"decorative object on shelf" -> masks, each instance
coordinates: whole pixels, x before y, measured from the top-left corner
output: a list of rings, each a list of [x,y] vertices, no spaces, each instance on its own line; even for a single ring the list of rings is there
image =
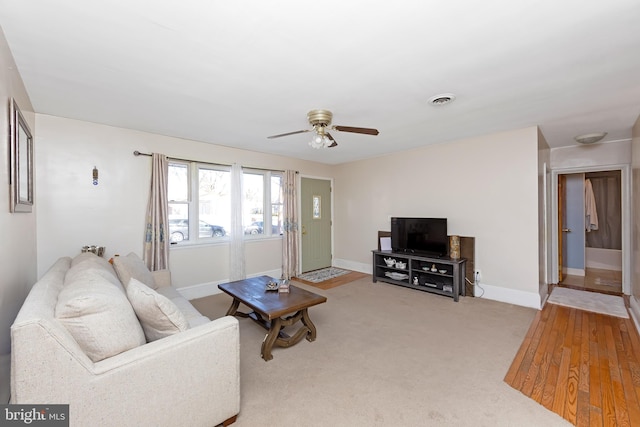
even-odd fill
[[[447,273],[447,270],[445,269],[442,269],[438,271],[440,272],[438,273],[445,274]]]
[[[89,246],[83,246],[81,250],[82,253],[90,252],[95,254],[98,256],[103,257],[105,252],[106,247],[102,246],[98,246],[93,245]]]
[[[283,279],[278,288],[278,292],[281,293],[289,293],[290,285],[290,281],[286,279]]]
[[[384,258],[384,260],[386,264],[388,267],[392,267],[396,264],[396,260],[392,258]]]
[[[460,259],[460,236],[456,235],[452,235],[451,237],[450,235],[450,258],[453,259]]]
[[[413,278],[413,284],[415,285],[419,285],[418,277],[417,276]]]
[[[271,280],[265,284],[265,290],[268,291],[276,291],[279,289],[279,285],[278,281],[274,280]]]
[[[391,251],[392,249],[391,242],[391,238],[389,237],[380,237],[379,240],[380,250],[386,250]]]
[[[395,263],[395,267],[399,269],[405,269],[407,265],[405,262],[400,261],[396,261]]]
[[[33,138],[30,129],[15,100],[11,99],[9,107],[10,111],[9,128],[10,132],[9,149],[10,156],[9,165],[10,172],[9,176],[10,192],[10,212],[32,212],[34,201],[33,158]]]
[[[433,272],[437,272],[438,270],[435,264],[432,264],[431,271]]]
[[[404,280],[410,277],[409,276],[408,274],[407,274],[395,272],[386,272],[385,275],[386,276],[392,279],[397,280]]]

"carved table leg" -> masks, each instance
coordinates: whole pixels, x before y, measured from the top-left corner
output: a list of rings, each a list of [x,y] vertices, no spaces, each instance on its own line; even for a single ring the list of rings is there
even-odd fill
[[[308,314],[308,310],[304,309],[302,312],[302,323],[310,330],[308,331],[306,339],[311,342],[315,340],[316,338],[316,328],[314,324],[312,322]]]
[[[228,316],[233,316],[242,317],[244,318],[249,317],[249,314],[237,311],[238,307],[239,307],[240,301],[236,299],[234,299],[231,305],[226,314]]]
[[[240,301],[234,298],[231,305],[226,314],[228,316],[234,316],[236,313],[239,306]]]
[[[271,353],[272,348],[278,337],[281,327],[282,318],[277,318],[271,321],[270,329],[268,333],[265,337],[262,344],[261,349],[261,355],[264,360],[267,361],[271,360],[273,357]]]

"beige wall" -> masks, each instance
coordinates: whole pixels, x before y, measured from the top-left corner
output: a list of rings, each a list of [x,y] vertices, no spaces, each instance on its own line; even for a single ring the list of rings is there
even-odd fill
[[[0,402],[6,402],[9,388],[9,379],[10,327],[36,276],[36,215],[38,196],[36,188],[36,208],[33,213],[9,213],[9,149],[7,136],[9,133],[8,110],[10,98],[14,98],[28,123],[32,133],[36,135],[33,110],[31,103],[3,34],[0,29],[0,103],[0,173],[2,185],[0,185],[0,230],[2,234],[2,243],[0,247],[0,315]],[[36,146],[35,155],[37,160],[38,152]]]
[[[334,187],[335,210],[334,225],[335,245],[334,264],[371,272],[371,250],[377,248],[377,231],[390,229],[390,216],[444,217],[448,219],[448,233],[476,237],[476,268],[481,270],[485,297],[539,308],[539,259],[538,238],[539,211],[538,170],[538,131],[536,127],[467,139],[440,145],[433,145],[411,151],[335,166]]]
[[[116,253],[126,254],[131,251],[141,254],[145,214],[150,176],[150,157],[132,155],[135,150],[147,153],[158,152],[174,157],[226,164],[238,163],[244,166],[284,170],[289,169],[320,176],[330,176],[330,166],[288,158],[102,125],[38,114],[36,118],[39,131],[37,139],[39,154],[37,166],[39,195],[38,234],[38,274],[42,275],[59,256],[76,255],[84,244],[106,246],[106,256],[110,257]],[[171,247],[170,265],[175,283],[180,287],[217,282],[228,279],[228,243],[190,247]],[[281,267],[281,239],[268,240],[246,244],[246,267],[248,275],[277,272]],[[92,170],[95,165],[99,171],[99,186],[92,185]]]
[[[632,258],[631,293],[631,304],[632,312],[638,330],[640,330],[640,233],[640,116],[634,124],[632,131],[632,208],[632,248],[633,254]]]

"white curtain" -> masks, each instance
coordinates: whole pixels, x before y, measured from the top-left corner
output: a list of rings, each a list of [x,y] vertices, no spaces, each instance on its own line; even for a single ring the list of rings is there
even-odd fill
[[[233,164],[231,170],[231,210],[230,233],[230,249],[229,254],[230,266],[229,281],[241,280],[246,278],[245,265],[245,251],[243,233],[244,235],[242,216],[243,213],[242,204],[244,194],[243,187],[243,178],[242,167],[237,164]]]
[[[158,153],[152,153],[152,162],[151,185],[148,202],[145,225],[145,233],[143,258],[147,266],[151,271],[167,269],[169,264],[168,229],[168,161],[166,156]]]
[[[297,171],[287,170],[284,175],[283,190],[283,241],[282,246],[283,250],[282,261],[282,277],[289,280],[297,274],[297,259],[299,230],[298,221],[299,223],[297,204],[298,185],[297,180]]]

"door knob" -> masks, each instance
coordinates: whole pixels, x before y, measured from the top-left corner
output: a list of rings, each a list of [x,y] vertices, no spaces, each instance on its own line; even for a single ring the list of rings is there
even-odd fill
[[[567,233],[571,232],[571,229],[569,228],[564,228],[563,227],[562,232],[567,232]]]

